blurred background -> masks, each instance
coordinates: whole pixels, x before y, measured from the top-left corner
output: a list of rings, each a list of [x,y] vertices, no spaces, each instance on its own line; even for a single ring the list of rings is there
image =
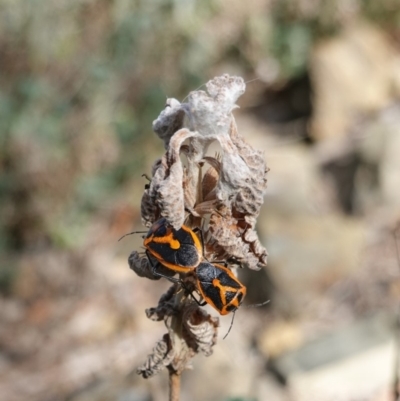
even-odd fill
[[[151,124],[163,108],[167,97],[182,98],[215,76],[226,73],[242,76],[249,83],[235,113],[240,133],[256,148],[264,150],[269,168],[269,183],[257,231],[270,254],[268,268],[259,272],[241,271],[241,278],[248,287],[247,305],[271,299],[268,307],[239,309],[230,335],[222,341],[230,323],[230,316],[221,319],[220,338],[211,358],[195,357],[193,370],[183,373],[182,400],[209,401],[392,400],[396,368],[395,324],[400,296],[400,271],[393,232],[400,215],[400,3],[396,0],[163,0],[143,1],[125,0],[0,0],[0,399],[6,401],[107,401],[162,401],[167,399],[167,373],[145,380],[134,374],[165,330],[162,324],[146,319],[144,309],[154,306],[169,284],[162,280],[153,282],[136,276],[127,266],[129,251],[142,247],[139,234],[118,242],[119,237],[134,229],[143,229],[140,220],[140,198],[153,161],[164,153],[161,142],[152,131]]]

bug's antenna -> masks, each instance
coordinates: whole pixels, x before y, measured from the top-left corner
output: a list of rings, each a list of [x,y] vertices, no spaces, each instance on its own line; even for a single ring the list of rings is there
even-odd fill
[[[230,332],[233,325],[235,315],[236,313],[236,309],[233,313],[231,323],[229,328],[228,331],[223,338],[223,340],[227,337]]]
[[[261,303],[243,306],[247,308],[258,307],[268,304],[271,301],[269,300],[268,300]],[[236,309],[233,313],[231,323],[229,328],[228,331],[223,338],[223,340],[227,337],[230,332],[233,325],[234,319],[236,313]]]
[[[268,301],[265,301],[261,303],[254,304],[248,305],[246,305],[243,307],[250,308],[263,306],[269,303],[270,301],[271,300],[266,300]]]
[[[132,232],[125,234],[121,237],[118,240],[118,242],[125,237],[133,234],[140,233],[147,233],[147,231],[135,231],[133,232]]]

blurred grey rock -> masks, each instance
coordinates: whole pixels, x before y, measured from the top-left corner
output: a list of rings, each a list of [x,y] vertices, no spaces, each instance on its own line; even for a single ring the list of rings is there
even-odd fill
[[[277,374],[284,379],[294,400],[298,401],[316,399],[322,401],[358,399],[370,399],[374,393],[388,388],[392,381],[395,350],[390,319],[386,316],[378,315],[372,318],[356,322],[346,328],[339,328],[328,335],[306,345],[275,360],[272,365]]]
[[[363,247],[365,224],[361,219],[344,217],[335,202],[334,190],[329,180],[322,175],[312,152],[303,145],[296,144],[276,148],[270,151],[271,157],[267,157],[270,168],[269,183],[265,204],[257,226],[271,255],[268,268],[275,283],[287,301],[292,300],[293,304],[300,308],[305,297],[310,298],[321,292],[329,285],[358,268],[358,257]]]

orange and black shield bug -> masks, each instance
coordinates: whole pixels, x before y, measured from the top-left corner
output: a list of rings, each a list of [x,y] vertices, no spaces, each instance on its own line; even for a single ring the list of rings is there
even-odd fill
[[[195,232],[188,227],[184,225],[177,230],[170,225],[165,218],[161,218],[152,225],[145,238],[143,243],[148,254],[154,258],[160,263],[166,267],[178,273],[186,273],[198,266],[202,258],[202,245]]]
[[[153,274],[170,278],[157,272],[158,263],[171,270],[177,273],[186,273],[192,270],[199,265],[202,259],[203,250],[201,241],[197,236],[195,232],[188,227],[184,225],[177,231],[165,218],[161,218],[152,225],[146,234],[143,244],[146,249],[146,254],[153,269]],[[119,239],[122,239],[124,236],[141,232],[137,231],[125,235]]]
[[[233,311],[231,324],[228,331],[224,337],[224,340],[231,330],[236,310],[241,306],[247,291],[246,287],[239,281],[230,269],[222,265],[216,263],[212,264],[208,262],[202,261],[191,273],[186,275],[181,282],[184,289],[191,294],[193,299],[201,306],[208,304],[215,308],[221,315],[226,315]],[[203,303],[199,302],[192,294],[195,287],[205,301]],[[262,303],[246,306],[249,307],[255,307],[265,305],[268,301]]]
[[[198,289],[204,300],[206,302],[215,308],[221,315],[225,315],[238,309],[243,301],[246,294],[246,288],[235,276],[230,269],[218,264],[212,264],[208,262],[202,262],[197,267],[195,271],[195,275]]]

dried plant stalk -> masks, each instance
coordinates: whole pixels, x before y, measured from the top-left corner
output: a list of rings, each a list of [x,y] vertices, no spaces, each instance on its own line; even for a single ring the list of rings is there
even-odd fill
[[[142,220],[145,226],[149,227],[162,216],[177,230],[184,224],[190,227],[201,226],[205,258],[209,260],[225,260],[257,270],[267,264],[267,252],[259,240],[255,228],[256,220],[259,214],[267,184],[267,167],[262,152],[255,150],[239,135],[232,112],[236,107],[236,100],[246,91],[243,78],[224,75],[215,78],[206,84],[206,91],[194,91],[189,94],[186,103],[181,103],[174,99],[168,99],[166,107],[153,123],[153,130],[164,143],[166,151],[162,158],[154,162],[150,184],[146,185],[141,204]],[[171,388],[170,399],[178,399],[179,376],[189,365],[193,357],[200,352],[207,356],[211,355],[217,337],[218,319],[209,315],[192,300],[179,284],[174,284],[167,293],[162,296],[157,307],[145,311],[151,320],[163,320],[169,332],[156,344],[152,354],[138,371],[145,378],[150,377],[166,367],[169,371]],[[136,251],[129,256],[129,266],[141,277],[157,280],[160,276],[155,275],[146,257],[140,257]],[[217,142],[222,150],[217,156],[206,155],[211,142]],[[167,277],[174,273],[161,266],[157,266],[158,271]]]

